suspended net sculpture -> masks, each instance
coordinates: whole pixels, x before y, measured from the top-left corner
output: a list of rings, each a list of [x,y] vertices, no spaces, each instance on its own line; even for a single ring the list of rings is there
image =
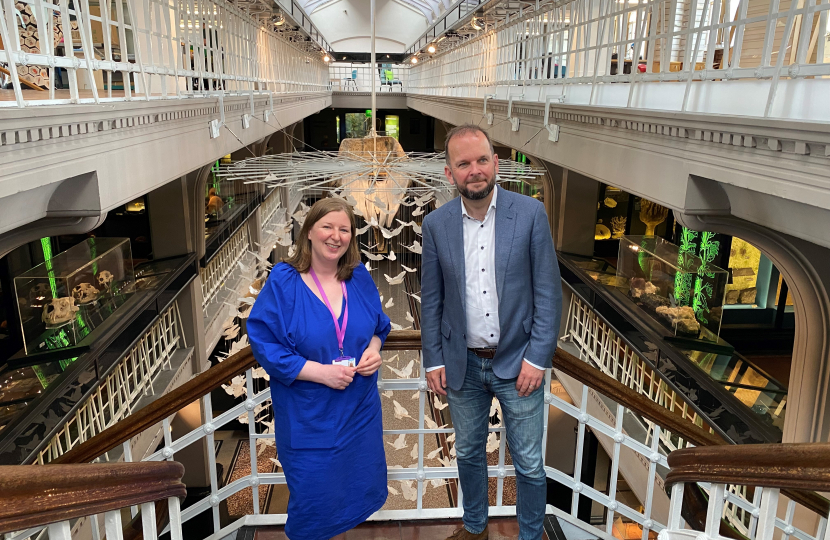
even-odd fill
[[[341,193],[363,191],[367,196],[389,192],[393,197],[400,198],[406,195],[422,196],[431,192],[454,192],[454,188],[447,180],[444,174],[444,153],[405,152],[397,140],[391,137],[378,136],[359,139],[345,139],[341,144],[339,151],[296,152],[251,158],[220,167],[218,176],[250,183],[261,183],[276,187],[285,187],[302,191],[317,190],[331,191]],[[499,163],[499,183],[529,181],[546,173],[542,170],[530,165],[502,159]]]

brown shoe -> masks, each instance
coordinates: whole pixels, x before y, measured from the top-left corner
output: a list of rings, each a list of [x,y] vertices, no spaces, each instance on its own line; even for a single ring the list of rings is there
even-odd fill
[[[449,537],[445,540],[488,540],[489,535],[487,525],[481,533],[477,534],[473,534],[468,531],[463,526],[458,529]]]

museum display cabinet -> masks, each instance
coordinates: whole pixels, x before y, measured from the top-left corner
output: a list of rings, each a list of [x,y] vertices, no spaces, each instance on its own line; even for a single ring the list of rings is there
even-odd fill
[[[23,337],[24,349],[27,355],[76,345],[118,310],[134,292],[135,278],[129,239],[120,238],[89,238],[82,242],[18,276],[14,280]]]
[[[157,355],[163,341],[163,333],[157,330],[160,320],[173,309],[180,294],[197,275],[197,263],[194,253],[146,262],[135,266],[135,285],[128,301],[76,345],[41,353],[26,355],[22,350],[4,365],[0,365],[0,464],[22,463],[33,456],[60,427],[62,420],[81,403],[130,356],[147,357]],[[143,372],[125,368],[122,373],[139,380],[144,377]],[[153,337],[144,344],[140,343],[149,332]],[[97,238],[99,242],[112,239]]]
[[[651,236],[624,236],[620,241],[615,285],[631,300],[656,320],[671,330],[678,336],[716,342],[720,332],[724,294],[729,277],[727,271],[708,263],[705,259],[659,237]]]
[[[606,335],[597,328],[585,331],[603,342],[601,349],[606,351],[616,338],[625,339],[652,368],[660,372],[695,403],[711,420],[743,442],[780,442],[787,400],[787,387],[736,351],[731,344],[716,336],[714,341],[677,336],[673,327],[650,310],[642,308],[630,296],[629,282],[611,261],[556,251],[568,306],[568,293],[579,296],[581,302],[590,306],[595,315],[588,317],[568,307],[565,328],[598,325],[611,328],[616,335]],[[575,339],[568,330],[561,336],[564,340]]]

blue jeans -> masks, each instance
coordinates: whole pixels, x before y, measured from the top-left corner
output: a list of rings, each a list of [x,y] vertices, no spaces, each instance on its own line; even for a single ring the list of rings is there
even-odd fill
[[[542,385],[526,397],[519,397],[515,385],[517,379],[500,379],[492,372],[492,360],[480,358],[468,350],[466,375],[462,388],[458,391],[448,388],[448,401],[456,436],[455,448],[463,497],[463,522],[466,529],[473,534],[481,533],[488,524],[488,493],[486,443],[488,435],[490,405],[493,395],[499,400],[504,418],[502,419],[507,431],[507,441],[516,471],[517,493],[517,510],[520,533],[519,540],[539,540],[542,536],[546,502],[546,477],[542,452],[544,392]]]

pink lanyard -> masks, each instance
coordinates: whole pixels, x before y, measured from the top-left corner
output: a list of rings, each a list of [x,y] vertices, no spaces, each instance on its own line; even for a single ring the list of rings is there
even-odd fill
[[[334,324],[340,352],[341,356],[343,356],[343,346],[346,329],[348,322],[348,302],[347,291],[345,283],[341,281],[341,286],[345,304],[344,319],[342,329],[340,326],[336,315],[330,304],[326,294],[322,286],[313,269],[310,268],[310,273],[314,281],[317,286],[326,305],[332,316]]]

